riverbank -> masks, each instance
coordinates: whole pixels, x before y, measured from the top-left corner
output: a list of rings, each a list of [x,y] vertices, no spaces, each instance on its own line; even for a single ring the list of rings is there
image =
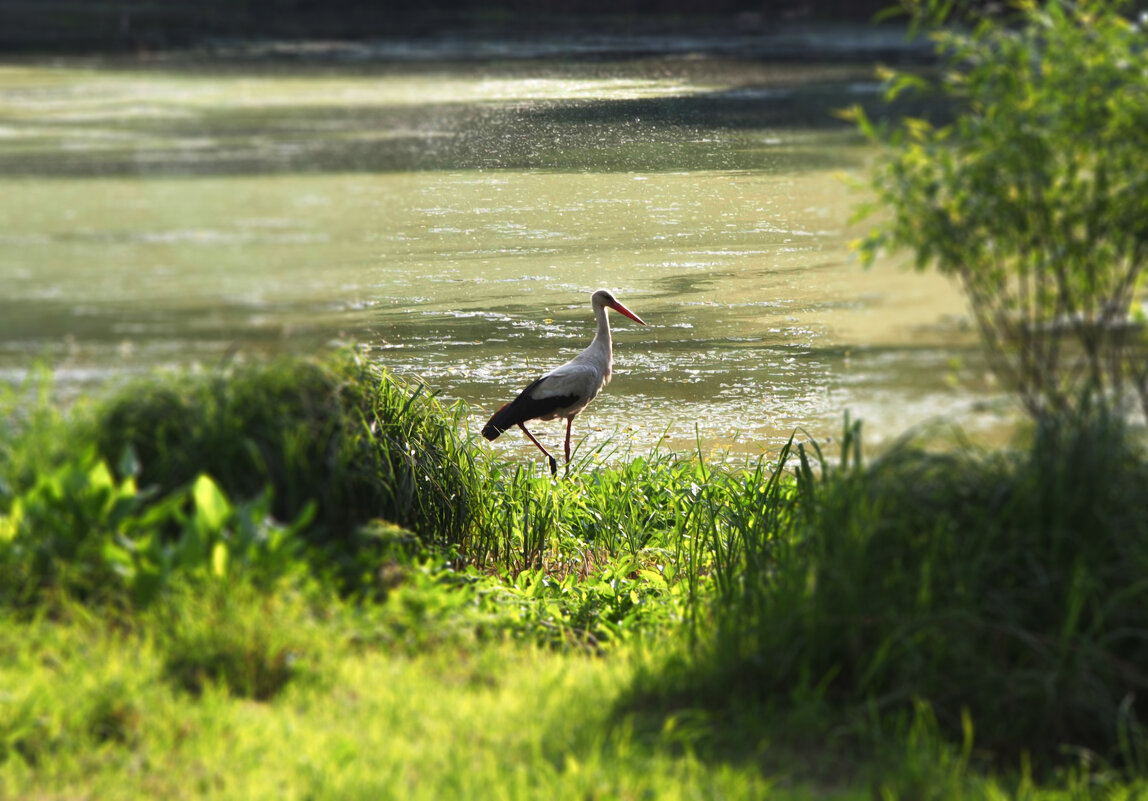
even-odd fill
[[[1148,458],[1116,426],[1049,433],[1014,451],[934,454],[908,445],[869,464],[861,456],[859,425],[846,426],[841,459],[823,460],[815,443],[797,442],[769,458],[719,468],[688,454],[663,453],[606,468],[583,457],[564,479],[495,459],[457,425],[465,418],[350,352],[320,360],[240,364],[214,374],[161,376],[75,408],[67,420],[27,388],[6,398],[0,443],[0,787],[15,797],[442,797],[706,796],[807,798],[912,797],[925,787],[934,798],[1132,797],[1146,786],[1135,692],[1143,685],[1145,504]]]

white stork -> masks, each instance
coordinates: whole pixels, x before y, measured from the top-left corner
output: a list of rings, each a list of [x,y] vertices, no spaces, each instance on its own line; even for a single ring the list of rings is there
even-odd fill
[[[511,402],[503,406],[492,416],[483,429],[483,436],[491,441],[516,424],[548,459],[552,475],[557,473],[557,461],[526,428],[524,422],[536,419],[547,421],[562,417],[566,418],[565,458],[568,466],[571,458],[571,428],[574,417],[588,405],[612,377],[612,338],[606,308],[611,308],[644,326],[643,320],[615,299],[609,291],[602,289],[593,293],[591,300],[597,323],[597,332],[591,344],[582,353],[533,382]]]

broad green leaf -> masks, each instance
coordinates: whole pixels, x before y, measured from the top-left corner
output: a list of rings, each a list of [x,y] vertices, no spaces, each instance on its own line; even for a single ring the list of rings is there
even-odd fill
[[[99,461],[91,467],[86,477],[88,486],[93,489],[110,489],[115,487],[115,483],[111,473],[105,462]]]
[[[14,502],[11,510],[9,514],[5,516],[0,516],[0,542],[10,542],[14,540],[18,534],[20,529],[23,516],[23,503],[19,497]]]
[[[222,529],[226,523],[231,513],[231,508],[225,496],[212,479],[205,474],[200,474],[193,487],[193,497],[195,502],[197,522],[203,531],[217,531]]]

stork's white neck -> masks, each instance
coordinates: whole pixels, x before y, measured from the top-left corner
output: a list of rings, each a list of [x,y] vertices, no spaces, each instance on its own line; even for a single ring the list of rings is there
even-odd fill
[[[597,327],[595,338],[595,342],[602,340],[605,344],[606,349],[610,349],[612,340],[611,331],[608,318],[608,310],[604,305],[594,304],[594,309],[596,317]]]
[[[599,367],[604,379],[608,382],[612,369],[612,336],[608,318],[608,310],[605,306],[595,303],[593,307],[596,316],[597,330],[593,340],[585,352],[585,356]]]

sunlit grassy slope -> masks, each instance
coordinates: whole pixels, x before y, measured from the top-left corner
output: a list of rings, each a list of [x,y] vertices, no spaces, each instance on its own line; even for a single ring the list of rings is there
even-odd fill
[[[271,703],[257,703],[211,687],[192,697],[164,680],[164,648],[149,638],[122,638],[84,626],[41,625],[4,629],[2,685],[16,690],[4,702],[12,714],[0,727],[9,748],[0,771],[0,789],[6,797],[190,798],[281,799],[478,798],[761,797],[768,784],[752,764],[714,764],[675,749],[672,738],[639,738],[630,723],[612,720],[612,704],[631,672],[627,659],[601,660],[518,646],[444,647],[416,654],[349,645],[331,625],[301,635],[305,640],[327,639],[323,653],[312,653],[307,678],[294,682]]]

